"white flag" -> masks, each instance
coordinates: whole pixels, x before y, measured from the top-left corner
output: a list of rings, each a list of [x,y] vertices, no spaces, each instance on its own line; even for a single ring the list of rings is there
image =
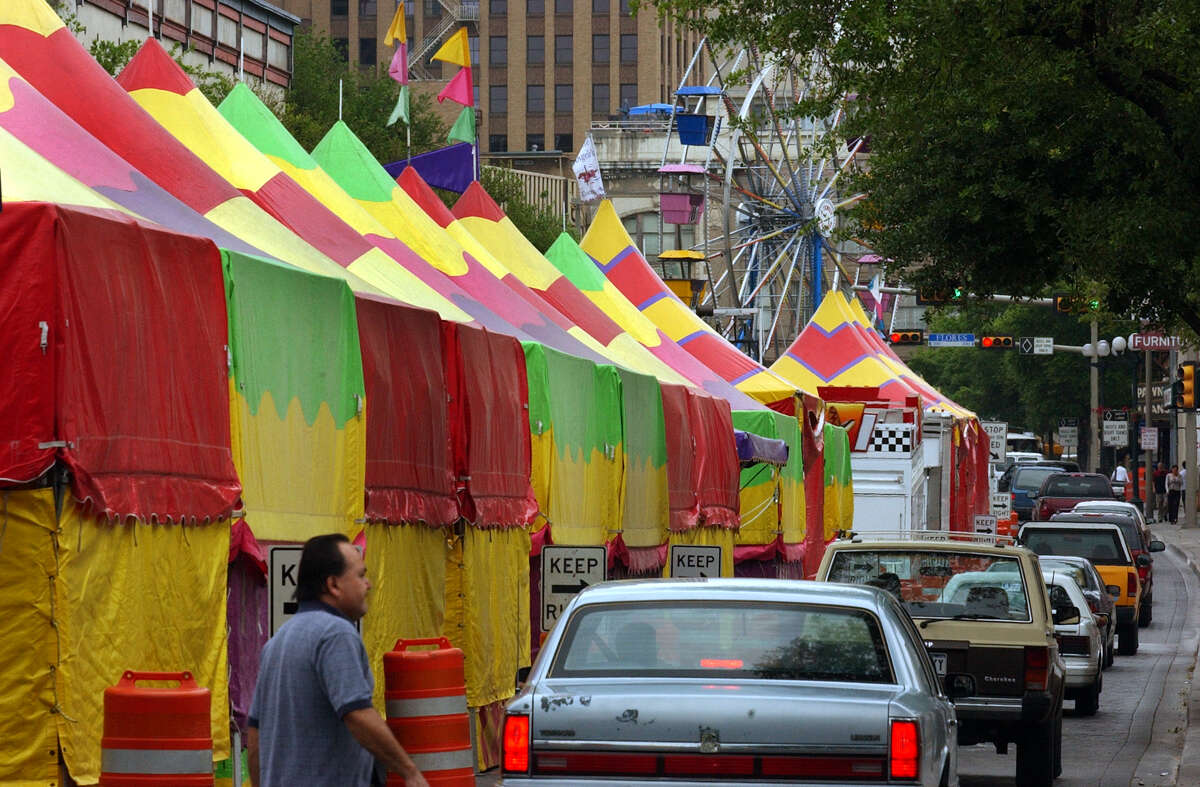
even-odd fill
[[[597,155],[592,137],[589,135],[582,146],[574,162],[572,169],[579,184],[581,201],[585,203],[604,198],[605,194]]]

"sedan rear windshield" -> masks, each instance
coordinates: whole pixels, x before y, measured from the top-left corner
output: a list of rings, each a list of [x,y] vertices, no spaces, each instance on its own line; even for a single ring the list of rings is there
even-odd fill
[[[913,617],[974,619],[988,621],[1030,621],[1030,616],[1025,581],[1016,557],[931,550],[855,550],[838,551],[832,560],[828,581],[872,585],[886,589],[898,597]]]
[[[1023,530],[1022,535],[1023,544],[1040,555],[1062,555],[1086,557],[1096,564],[1109,565],[1129,565],[1118,533],[1108,529],[1061,529],[1038,528]]]
[[[743,678],[879,683],[894,682],[880,623],[872,614],[860,609],[802,604],[730,602],[639,602],[590,605],[579,609],[569,620],[550,672],[551,677],[698,677],[712,679]]]
[[[1108,480],[1100,477],[1092,476],[1079,476],[1061,475],[1063,476],[1048,479],[1045,483],[1045,488],[1041,495],[1053,497],[1112,497],[1112,491]]]
[[[1012,490],[1026,492],[1037,491],[1048,476],[1063,472],[1059,467],[1019,467],[1013,479]]]

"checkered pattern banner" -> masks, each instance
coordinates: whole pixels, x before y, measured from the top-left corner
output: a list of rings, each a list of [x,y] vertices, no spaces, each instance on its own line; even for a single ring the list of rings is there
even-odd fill
[[[876,427],[872,434],[871,441],[868,447],[868,453],[881,454],[898,454],[911,453],[914,445],[914,424],[881,424]]]

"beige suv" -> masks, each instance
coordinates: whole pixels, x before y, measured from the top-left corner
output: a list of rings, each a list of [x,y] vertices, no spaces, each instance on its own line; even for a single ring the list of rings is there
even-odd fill
[[[1054,634],[1054,622],[1067,623],[1081,612],[1070,605],[1052,609],[1036,554],[1002,537],[928,531],[898,533],[849,534],[830,543],[817,573],[817,580],[877,586],[896,594],[918,626],[931,659],[957,709],[959,745],[990,743],[1003,755],[1011,742],[1017,745],[1016,782],[1021,785],[1050,785],[1061,772],[1061,733],[1065,670]]]

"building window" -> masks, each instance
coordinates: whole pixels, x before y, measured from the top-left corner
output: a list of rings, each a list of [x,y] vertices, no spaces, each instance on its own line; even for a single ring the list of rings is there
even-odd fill
[[[527,8],[527,14],[530,16],[542,16],[545,12],[545,0],[526,0]]]
[[[605,64],[610,62],[610,38],[608,34],[593,34],[592,39],[593,63]]]
[[[348,17],[349,0],[331,0],[330,7],[330,12],[332,17]]]
[[[555,63],[561,65],[571,64],[573,61],[573,37],[570,35],[555,35]]]
[[[423,8],[424,12],[425,19],[439,18],[442,16],[443,8],[437,0],[424,0],[424,4]]]
[[[508,148],[507,134],[491,134],[489,137],[489,152],[506,152]]]
[[[561,113],[570,113],[573,109],[573,84],[568,83],[564,84],[556,84],[555,89],[555,111]]]
[[[611,107],[610,100],[610,85],[606,83],[594,83],[592,91],[592,110],[593,114],[608,115]]]
[[[556,150],[568,152],[574,150],[573,141],[573,135],[570,133],[559,133],[554,136]]]
[[[468,40],[469,54],[469,63],[476,64],[480,62],[479,57],[479,36],[469,36]]]
[[[530,151],[537,151],[545,149],[544,138],[544,134],[527,134],[526,148]]]
[[[348,38],[333,38],[332,42],[335,48],[338,50],[341,60],[349,62],[348,42]]]
[[[630,108],[637,105],[638,97],[638,87],[636,83],[622,83],[619,88],[619,101],[622,112],[628,112]]]
[[[360,65],[368,67],[374,67],[377,63],[376,40],[374,37],[368,38],[364,37],[360,37],[359,42],[359,61]]]
[[[545,112],[545,85],[536,84],[527,85],[527,114],[536,114]]]
[[[619,11],[621,16],[631,16],[631,5],[630,0],[619,0]]]
[[[508,51],[507,36],[489,36],[489,63],[492,65],[507,65],[508,61]]]
[[[609,0],[592,0],[592,10],[594,15],[608,15],[610,6]]]
[[[489,105],[488,110],[490,114],[503,114],[507,113],[507,85],[489,85]]]
[[[568,15],[573,13],[573,0],[555,0],[555,14],[561,14]]]
[[[526,59],[528,64],[541,64],[545,62],[544,53],[544,36],[539,35],[527,36],[527,57]]]
[[[359,17],[375,17],[377,14],[377,0],[359,0]]]
[[[492,16],[507,16],[507,0],[489,0],[489,14]]]
[[[633,64],[637,62],[638,46],[638,36],[635,34],[621,34],[620,39],[620,62],[624,64]]]

